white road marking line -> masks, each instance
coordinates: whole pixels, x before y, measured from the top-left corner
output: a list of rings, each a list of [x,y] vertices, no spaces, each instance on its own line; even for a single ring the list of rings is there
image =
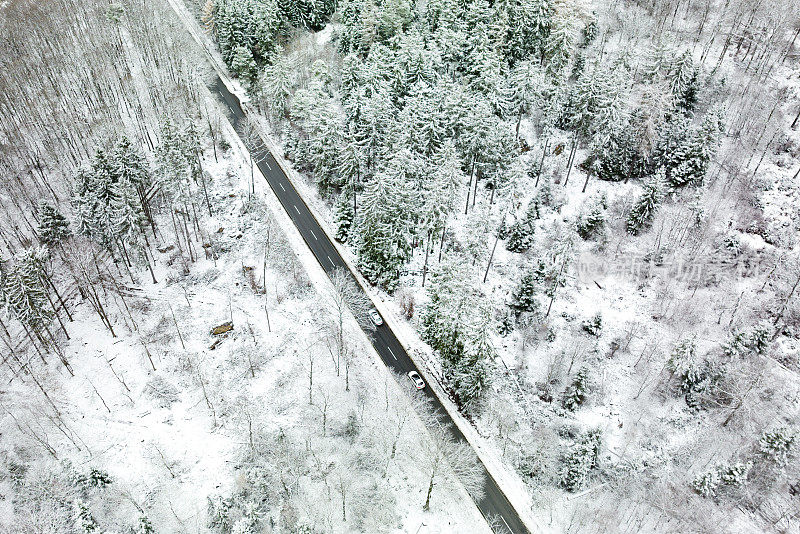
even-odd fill
[[[335,265],[331,258],[329,257],[331,256],[327,256],[331,264],[331,265],[335,267]]]
[[[508,528],[509,532],[513,533],[513,531],[508,524],[502,515],[500,517],[503,522],[506,526]]]
[[[309,229],[311,233],[315,240],[317,240],[317,238],[313,231],[314,230]]]
[[[267,166],[270,171],[271,169],[271,167],[266,160],[264,162]]]
[[[285,193],[286,191],[286,189],[284,187],[282,183],[279,183],[280,186]]]
[[[296,205],[293,205],[294,208],[298,214],[299,216],[300,214],[299,210]]]
[[[387,346],[387,348],[392,355],[395,360],[397,361],[397,358],[393,352],[390,347]]]

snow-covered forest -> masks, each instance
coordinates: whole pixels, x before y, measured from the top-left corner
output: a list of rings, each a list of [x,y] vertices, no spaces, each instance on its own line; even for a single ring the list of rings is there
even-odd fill
[[[800,2],[739,0],[145,0],[5,0],[0,12],[0,532],[236,532],[508,532],[505,517],[486,514],[484,466],[531,532],[797,532],[800,527],[800,241]],[[343,270],[327,271],[260,169],[266,146],[368,293]],[[375,349],[374,305],[393,330],[468,441],[454,435],[407,377],[393,373]],[[247,120],[235,129],[213,87],[219,75],[244,104]]]

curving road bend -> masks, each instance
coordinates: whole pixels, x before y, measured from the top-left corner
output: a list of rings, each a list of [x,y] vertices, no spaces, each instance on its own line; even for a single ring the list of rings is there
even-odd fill
[[[330,274],[334,269],[342,269],[353,277],[357,286],[363,290],[355,277],[286,175],[274,155],[260,142],[261,148],[251,150],[254,160],[306,243],[326,273]],[[492,476],[481,462],[485,477],[485,496],[476,504],[485,518],[497,518],[493,525],[496,533],[528,534],[528,530],[511,504]],[[385,364],[394,371],[405,374],[413,370],[419,371],[389,326],[385,322],[373,332],[368,332],[371,342]],[[246,117],[239,100],[219,77],[215,75],[208,88],[224,103],[229,120],[238,133]],[[428,387],[418,393],[426,395],[442,421],[457,440],[466,441],[465,437],[449,415],[432,388]]]

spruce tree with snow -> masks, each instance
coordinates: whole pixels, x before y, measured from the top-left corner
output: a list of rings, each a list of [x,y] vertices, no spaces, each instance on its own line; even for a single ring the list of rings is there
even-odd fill
[[[212,16],[213,20],[213,28],[223,59],[229,68],[233,68],[234,58],[238,53],[240,60],[246,55],[241,51],[237,52],[237,48],[244,47],[249,51],[249,55],[257,65],[266,63],[279,42],[282,23],[279,14],[277,5],[274,0],[213,0]]]
[[[156,534],[156,531],[149,519],[144,515],[140,516],[134,529],[134,534]]]
[[[534,312],[538,307],[538,303],[535,297],[537,282],[533,273],[529,271],[525,273],[512,293],[512,299],[510,306],[515,312],[517,316],[525,312]]]
[[[582,30],[582,37],[580,45],[581,48],[585,48],[592,44],[597,37],[598,33],[598,24],[597,13],[594,11],[591,15],[591,19],[586,23]]]
[[[40,222],[37,234],[42,244],[50,246],[56,246],[73,234],[70,229],[68,220],[54,207],[45,201],[42,201],[39,206],[39,216]]]
[[[396,287],[399,268],[410,258],[412,224],[417,218],[419,203],[413,189],[415,178],[414,160],[410,153],[401,151],[389,161],[385,170],[377,174],[365,187],[357,219],[358,238],[356,245],[359,266],[365,277],[373,283],[378,283],[390,291]]]
[[[338,4],[338,19],[342,26],[338,32],[338,51],[343,54],[353,53],[366,55],[372,43],[374,36],[374,15],[372,11],[376,9],[373,3],[367,0],[341,0]]]
[[[223,497],[220,495],[207,496],[207,508],[208,526],[223,532],[229,532],[232,526],[232,519],[231,514],[234,507],[233,499]]]
[[[80,534],[91,534],[100,532],[100,527],[99,525],[93,516],[88,506],[84,501],[76,500],[74,505],[75,509],[74,516],[74,527]]]
[[[551,30],[553,14],[553,2],[549,0],[521,0],[507,3],[509,24],[508,49],[511,61],[533,61],[540,62],[545,51],[545,46]]]
[[[251,84],[255,79],[257,75],[258,67],[252,52],[250,48],[239,45],[232,50],[230,62],[229,66],[232,72],[248,84]]]
[[[748,348],[758,355],[763,355],[766,353],[772,339],[772,336],[768,327],[762,325],[754,329],[749,333],[747,342],[748,344]]]
[[[439,96],[424,83],[421,82],[411,87],[410,93],[405,100],[406,104],[400,113],[394,135],[396,144],[407,147],[425,158],[429,158],[441,148],[443,133],[445,129],[444,118],[439,107]]]
[[[693,489],[699,494],[704,497],[709,497],[715,495],[720,483],[719,471],[715,468],[705,471],[694,478],[691,484]]]
[[[445,219],[455,208],[455,202],[458,189],[464,181],[464,177],[454,143],[448,140],[444,142],[440,149],[433,157],[434,172],[427,184],[425,193],[426,201],[429,205],[428,211],[432,214],[431,218],[436,221],[435,228],[441,228]]]
[[[771,341],[771,336],[769,328],[763,326],[755,328],[752,332],[736,332],[732,333],[730,339],[724,343],[722,347],[725,354],[729,356],[741,356],[753,353],[763,355],[766,351]]]
[[[455,259],[446,258],[432,271],[427,291],[430,302],[422,312],[421,319],[423,339],[430,344],[432,348],[438,352],[444,363],[453,366],[464,356],[467,318],[472,307],[471,290],[466,281],[466,266]]]
[[[634,204],[626,219],[626,225],[627,231],[634,236],[650,226],[664,196],[664,186],[663,188],[664,175],[663,171],[659,171],[655,176],[643,184],[644,191]]]
[[[749,472],[753,464],[749,461],[745,463],[739,461],[732,464],[720,463],[701,473],[692,480],[691,485],[693,489],[703,497],[711,497],[716,496],[719,490],[723,488],[740,488],[746,484]]]
[[[508,124],[497,120],[489,130],[484,133],[482,152],[476,168],[480,171],[480,180],[485,184],[493,186],[502,183],[506,174],[513,165],[515,156],[519,155],[519,146]],[[477,199],[473,197],[473,205]],[[473,190],[474,195],[478,193]]]
[[[749,462],[738,462],[725,466],[720,472],[720,479],[721,483],[729,487],[736,488],[744,486],[747,482],[749,472],[752,467],[752,462],[748,461]]]
[[[672,93],[674,97],[676,107],[686,112],[691,112],[694,108],[697,102],[700,83],[699,78],[700,70],[696,65],[692,57],[691,51],[686,50],[673,64],[669,77]]]
[[[197,181],[200,173],[199,160],[199,136],[192,121],[181,127],[170,119],[166,119],[160,126],[161,130],[161,142],[155,149],[156,163],[155,172],[160,181],[162,191],[173,201],[189,201],[189,195],[188,180]]]
[[[578,235],[585,240],[592,239],[602,234],[605,224],[605,214],[606,206],[605,197],[601,198],[591,202],[589,208],[580,215],[576,222],[576,227]]]
[[[550,28],[544,46],[544,55],[546,59],[546,68],[549,75],[557,80],[563,79],[565,71],[574,53],[578,43],[579,33],[575,20],[565,13],[557,13],[550,20]]]
[[[357,192],[365,172],[365,166],[366,160],[363,146],[358,140],[352,132],[346,132],[340,139],[341,146],[338,148],[339,162],[337,171],[342,185],[352,192]]]
[[[86,484],[93,487],[102,488],[111,484],[113,480],[110,475],[106,472],[95,468],[91,468],[86,478]]]
[[[525,61],[514,66],[510,73],[511,82],[509,98],[509,102],[512,111],[516,113],[515,133],[519,136],[519,130],[522,119],[525,114],[528,114],[540,104],[543,97],[545,80],[541,68],[536,64],[529,61]]]
[[[597,337],[599,337],[601,333],[602,329],[602,314],[598,312],[595,315],[588,319],[585,319],[581,324],[581,328],[590,335]]]
[[[126,180],[134,186],[143,195],[150,186],[152,182],[150,170],[146,159],[143,154],[133,146],[131,142],[126,136],[122,136],[115,143],[110,152],[109,162],[115,177],[119,180]]]
[[[672,113],[667,115],[663,121],[656,124],[657,130],[657,134],[652,156],[652,165],[657,168],[676,168],[681,162],[681,155],[686,149],[682,148],[690,142],[691,134],[691,119],[683,114],[676,113]]]
[[[715,393],[725,375],[725,368],[716,361],[705,358],[701,359],[697,356],[695,343],[691,340],[681,340],[674,348],[667,362],[667,367],[678,380],[678,389],[683,395],[688,406],[694,409],[702,408],[707,397]]]
[[[627,85],[626,81],[629,77],[628,71],[621,65],[610,68],[604,66],[598,61],[583,72],[569,90],[560,121],[563,126],[576,131],[581,137],[592,140],[595,147],[602,147],[607,143],[617,125],[625,120],[625,105],[627,98]]]
[[[574,411],[585,403],[589,387],[589,371],[586,366],[582,366],[564,392],[562,399],[562,406],[569,411]]]
[[[527,220],[527,218],[521,218],[517,220],[508,228],[506,240],[506,249],[511,252],[520,253],[528,251],[533,244],[533,226]]]
[[[475,297],[475,289],[465,282],[466,266],[456,258],[447,258],[432,271],[427,292],[431,300],[422,313],[422,336],[441,357],[445,377],[451,382],[457,401],[462,408],[471,409],[481,397],[491,378],[495,352],[490,335],[497,327],[493,318],[493,312]]]
[[[445,375],[452,381],[454,393],[459,404],[463,409],[472,410],[476,402],[480,400],[490,381],[493,350],[490,345],[486,345],[484,341],[480,341],[478,345],[472,347],[470,351],[456,364],[454,368],[445,370]]]
[[[716,153],[724,128],[724,109],[720,106],[715,106],[707,112],[698,128],[694,129],[683,144],[679,146],[676,153],[673,157],[673,166],[668,168],[666,176],[668,184],[674,188],[690,185],[702,185],[712,158]]]
[[[139,243],[146,224],[146,218],[140,202],[140,198],[133,183],[126,179],[122,179],[115,183],[115,194],[111,205],[113,233],[117,238],[134,245]]]
[[[114,234],[112,226],[112,217],[110,208],[116,193],[114,185],[117,180],[117,176],[106,152],[102,149],[97,149],[88,167],[80,169],[75,177],[73,189],[74,195],[72,200],[76,210],[78,232],[91,238],[108,248],[112,248],[114,240]]]
[[[529,205],[523,217],[518,218],[508,229],[506,233],[506,249],[512,252],[520,253],[525,252],[530,249],[534,241],[534,233],[535,227],[534,223],[540,216],[539,204],[534,198]]]
[[[645,77],[655,83],[663,82],[669,88],[673,105],[683,113],[689,113],[694,109],[700,87],[699,75],[701,69],[695,64],[691,51],[687,50],[681,54],[661,42],[650,49],[643,71]]]
[[[354,220],[353,200],[353,196],[349,189],[344,189],[338,197],[334,209],[334,219],[336,227],[335,239],[340,242],[344,243],[348,241],[352,228]]]
[[[789,458],[795,447],[796,437],[796,433],[787,427],[779,427],[774,429],[763,432],[759,440],[759,451],[761,455],[779,466],[783,466],[787,464]]]
[[[295,93],[290,111],[291,120],[301,129],[293,144],[293,154],[295,165],[312,173],[320,188],[324,191],[336,186],[344,185],[338,173],[340,162],[340,150],[347,145],[343,140],[343,118],[325,89],[323,79],[316,75],[307,88],[299,90]]]
[[[45,270],[48,257],[48,251],[46,247],[29,247],[16,254],[11,267],[3,269],[2,286],[0,295],[5,306],[12,316],[34,332],[39,332],[46,328],[53,317],[52,306],[48,298],[48,290],[44,282],[46,274]]]
[[[570,492],[574,492],[584,487],[592,470],[597,467],[601,438],[599,430],[592,430],[579,437],[562,457],[558,472],[560,485]]]
[[[263,100],[270,115],[274,120],[287,119],[289,115],[289,103],[292,95],[293,79],[292,68],[287,57],[282,54],[274,54],[270,63],[262,71],[259,77],[257,87],[260,96]]]
[[[637,109],[627,118],[610,125],[608,134],[603,144],[594,145],[594,155],[598,158],[597,175],[599,179],[607,181],[626,181],[643,176],[649,167],[649,153],[643,145],[643,132],[646,128],[644,113],[641,109]]]
[[[510,110],[512,90],[508,83],[508,73],[503,59],[499,53],[490,47],[488,44],[474,49],[466,60],[470,68],[466,75],[471,89],[482,95],[495,114],[502,118],[506,117]]]
[[[279,0],[278,3],[282,15],[295,27],[302,27],[314,32],[316,32],[324,28],[336,8],[336,0]]]

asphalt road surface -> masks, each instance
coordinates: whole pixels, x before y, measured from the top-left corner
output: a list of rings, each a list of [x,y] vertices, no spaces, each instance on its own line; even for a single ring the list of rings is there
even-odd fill
[[[251,148],[252,155],[257,165],[310,249],[324,270],[329,274],[337,268],[353,274],[289,180],[269,150],[260,143],[261,147]],[[485,497],[476,503],[485,518],[497,518],[495,532],[529,533],[515,510],[490,474],[481,463],[485,473]],[[413,370],[418,370],[388,325],[384,323],[373,332],[367,332],[378,354],[389,368],[404,375]],[[229,119],[238,133],[246,118],[239,99],[231,93],[219,77],[215,77],[209,88],[225,104]],[[450,417],[432,388],[427,387],[423,390],[413,393],[428,397],[434,409],[456,439],[466,441],[463,435]]]

